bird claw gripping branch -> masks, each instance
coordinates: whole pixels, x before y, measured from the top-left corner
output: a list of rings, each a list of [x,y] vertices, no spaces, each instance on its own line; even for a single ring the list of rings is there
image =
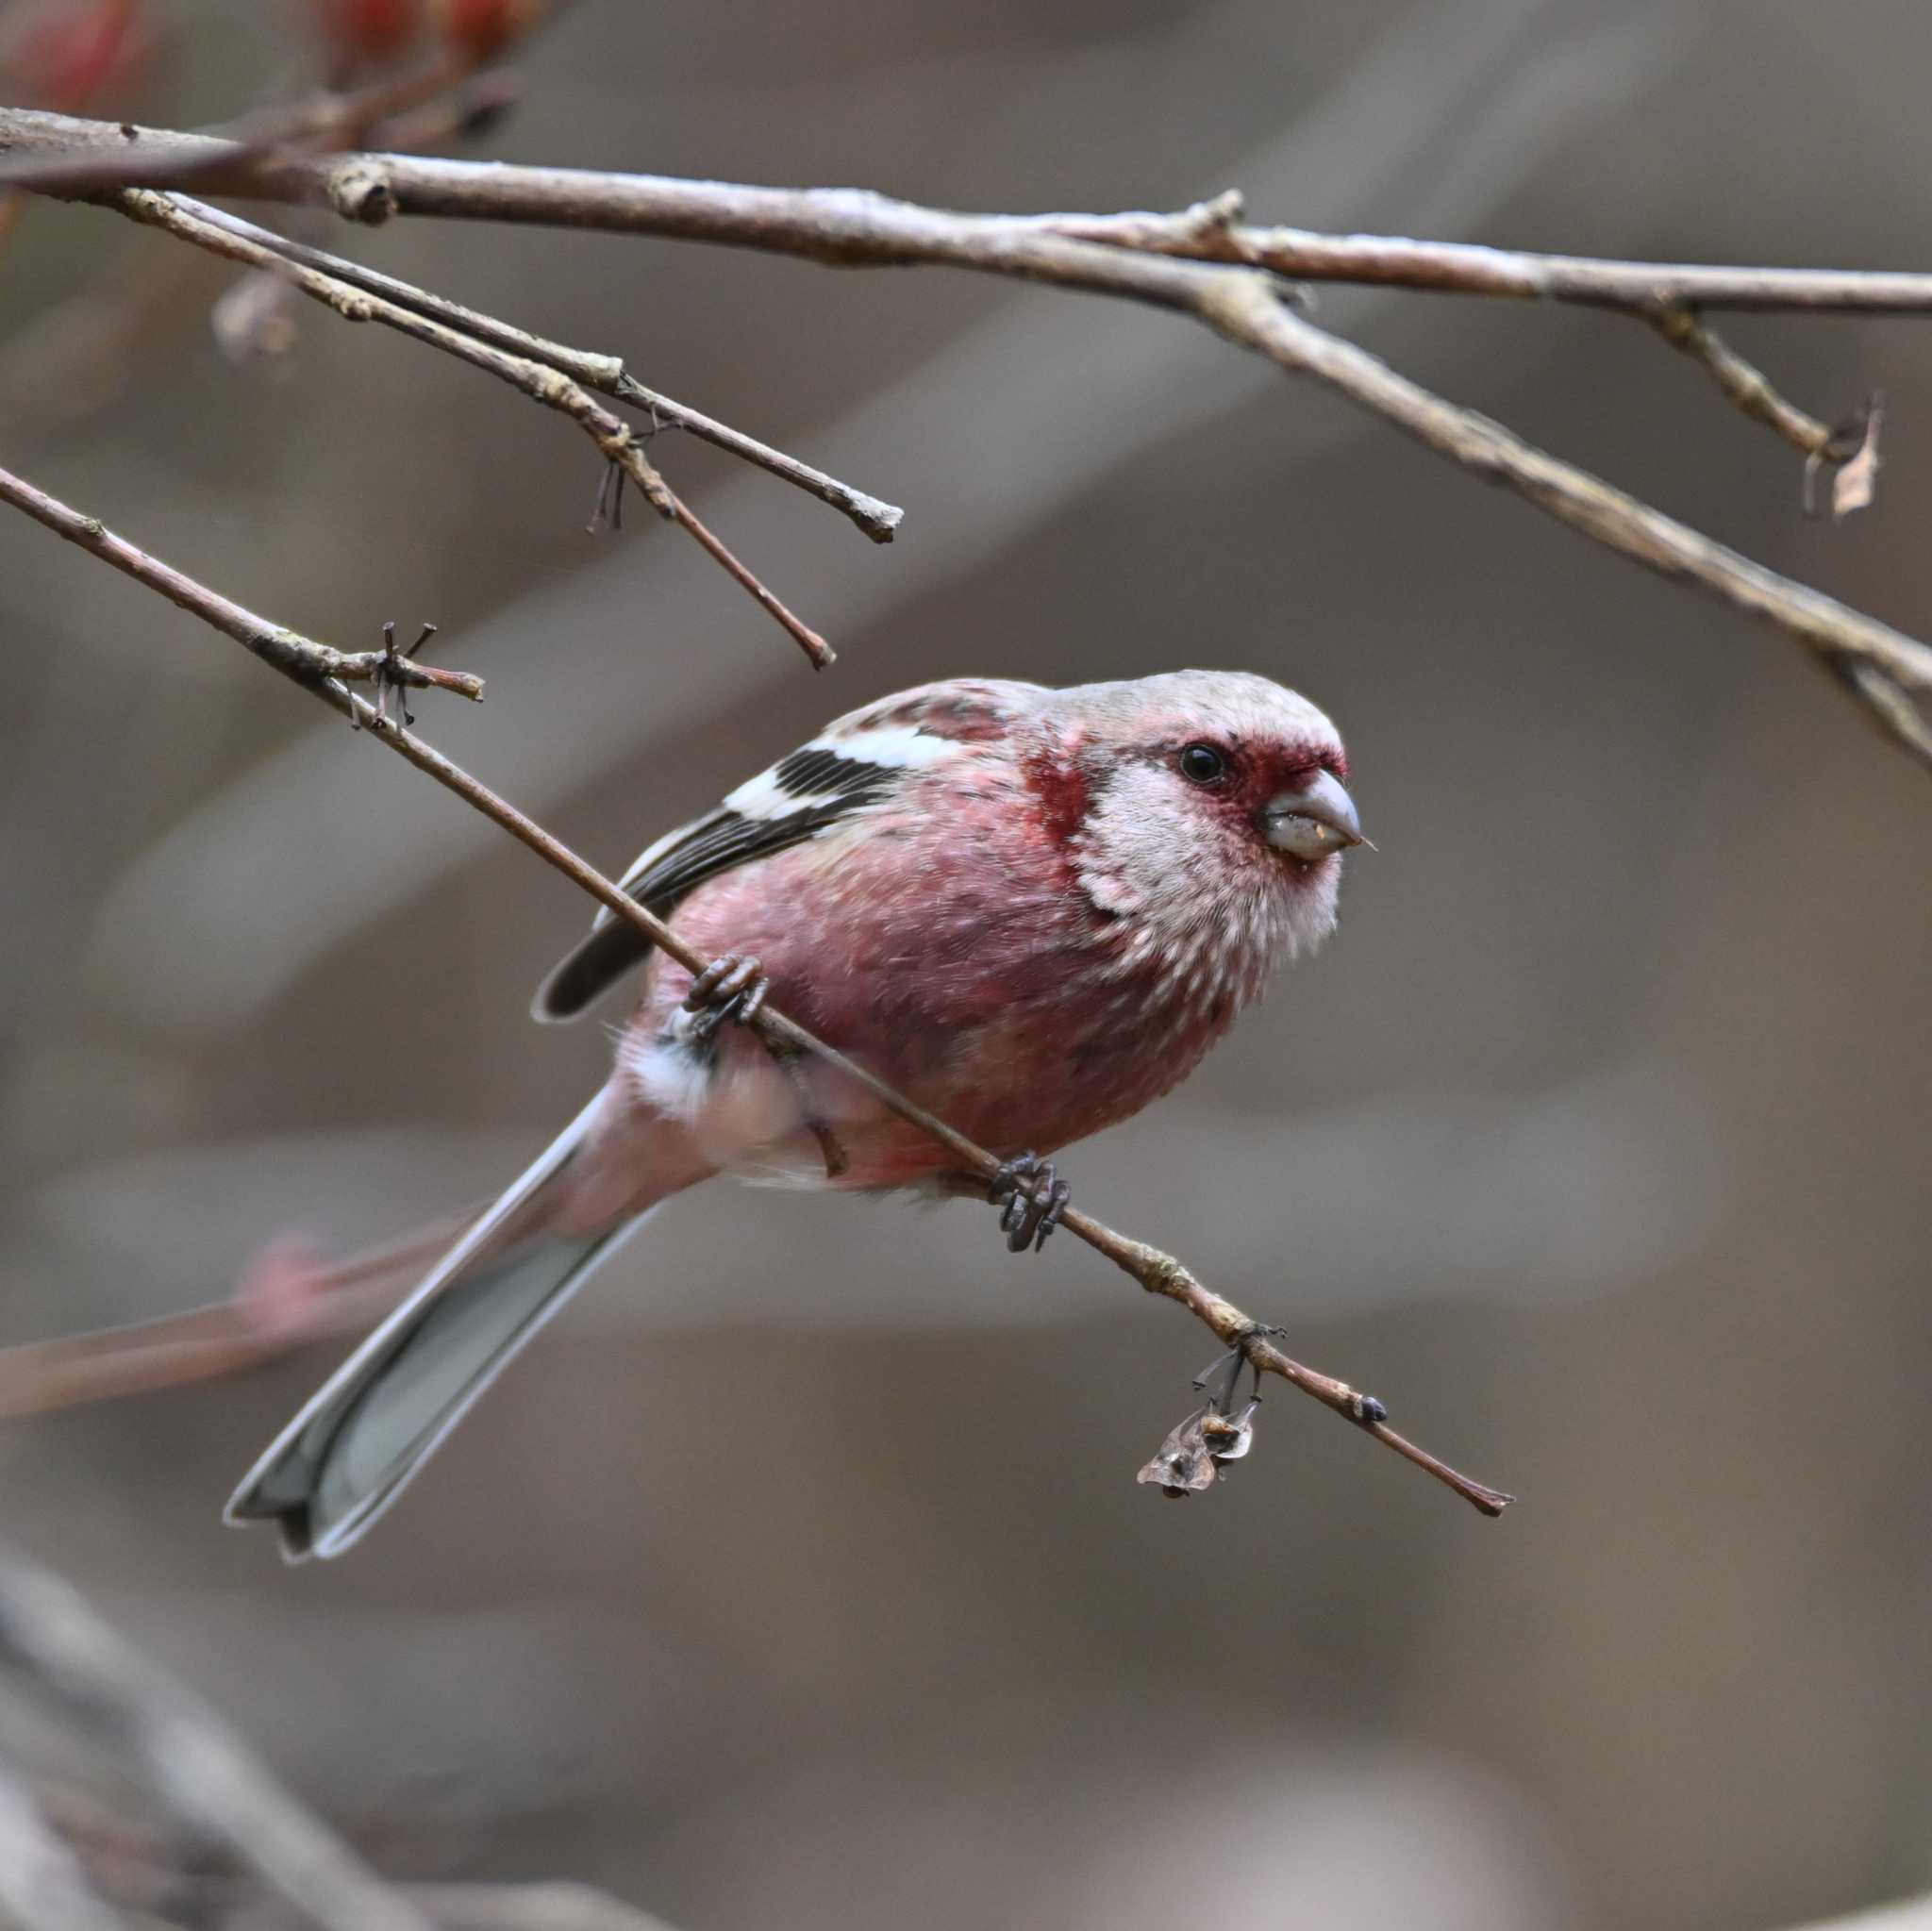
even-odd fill
[[[1039,1252],[1058,1226],[1071,1197],[1071,1185],[1058,1177],[1055,1164],[1029,1152],[1000,1164],[988,1189],[988,1202],[1002,1207],[1000,1225],[1011,1253]]]
[[[701,1044],[710,1041],[726,1020],[750,1025],[771,993],[771,983],[756,956],[733,953],[717,957],[693,980],[683,1004],[692,1015],[691,1036]],[[818,1114],[810,1090],[801,1074],[796,1050],[769,1039],[765,1041],[768,1052],[791,1083],[799,1105],[801,1120],[818,1143],[828,1179],[836,1179],[845,1172],[850,1160],[829,1124]]]
[[[734,953],[721,956],[694,978],[684,1001],[685,1009],[695,1015],[691,1026],[691,1036],[701,1041],[709,1040],[728,1019],[742,1024],[751,1024],[770,994],[771,985],[757,957]]]
[[[372,666],[370,675],[375,688],[375,723],[378,730],[390,723],[390,701],[391,691],[396,694],[396,706],[406,728],[414,725],[415,718],[404,694],[408,687],[408,670],[414,668],[414,659],[440,626],[425,623],[415,644],[408,652],[398,650],[395,640],[395,624],[391,620],[382,625],[384,643],[380,654],[368,654]],[[358,716],[351,712],[352,728],[361,728]]]

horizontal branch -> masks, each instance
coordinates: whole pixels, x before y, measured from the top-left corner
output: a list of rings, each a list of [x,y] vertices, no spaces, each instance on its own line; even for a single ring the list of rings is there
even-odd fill
[[[0,1349],[0,1417],[17,1417],[124,1397],[247,1372],[324,1338],[364,1332],[394,1306],[474,1219],[474,1212],[434,1225],[408,1238],[318,1269],[279,1245],[259,1256],[229,1298],[181,1312]]]
[[[1447,402],[1288,310],[1276,275],[1300,272],[1285,251],[1300,231],[1242,229],[1228,198],[1174,215],[1014,217],[958,214],[857,190],[798,190],[366,153],[288,165],[258,185],[263,194],[326,201],[355,220],[411,213],[594,226],[748,247],[842,266],[941,264],[1141,302],[1190,316],[1288,371],[1319,380],[1480,476],[1500,483],[1591,539],[1667,576],[1693,583],[1815,652],[1882,732],[1929,764],[1920,701],[1932,688],[1932,648],[1740,556],[1577,467],[1543,453],[1488,418]],[[1728,270],[1661,271],[1645,264],[1572,264],[1618,273],[1562,276],[1550,264],[1563,258],[1524,258],[1512,282],[1485,250],[1454,250],[1466,271],[1458,283],[1437,262],[1433,280],[1423,275],[1432,243],[1381,257],[1357,237],[1347,242],[1371,279],[1391,279],[1400,256],[1421,286],[1558,297],[1656,312],[1706,302]],[[108,167],[105,125],[0,111],[0,145],[57,150],[63,140]],[[1707,335],[1683,341],[1740,405],[1756,372]],[[1874,307],[1932,310],[1932,277],[1915,277],[1917,300],[1903,301],[1898,277],[1832,275],[1830,280],[1871,282]],[[1807,417],[1779,414],[1759,393],[1757,409],[1816,457],[1825,452]],[[181,137],[138,130],[132,146],[166,154]],[[1751,271],[1761,289],[1811,272]]]
[[[1382,1404],[1292,1359],[1263,1338],[1268,1330],[1196,1279],[1174,1257],[1118,1233],[1090,1215],[1068,1208],[1061,1224],[1151,1291],[1178,1302],[1267,1372],[1276,1373],[1439,1479],[1488,1516],[1500,1514],[1514,1497],[1467,1477],[1387,1425]],[[315,682],[299,657],[281,662],[268,660],[495,823],[694,975],[709,963],[667,924],[513,805],[339,683]],[[11,503],[64,536],[79,525],[94,533],[87,544],[94,553],[243,642],[262,621],[203,586],[185,595],[187,579],[19,477],[0,469],[0,501]],[[812,1054],[948,1152],[961,1172],[990,1182],[1000,1169],[998,1157],[768,1004],[751,1023],[765,1040],[782,1049]]]
[[[770,190],[642,175],[390,154],[330,158],[258,155],[215,138],[22,109],[0,110],[0,181],[22,180],[46,191],[80,193],[136,181],[158,187],[208,185],[208,170],[218,161],[250,169],[247,193],[264,200],[330,202],[363,222],[402,212],[725,241],[853,264],[892,259],[866,239],[897,210],[991,231],[1040,233],[1196,261],[1259,268],[1296,280],[1410,288],[1417,291],[1610,308],[1932,314],[1932,273],[1657,262],[1510,250],[1477,244],[1242,224],[1239,194],[1228,193],[1178,213],[972,215],[926,209],[864,190]],[[741,218],[751,208],[765,240],[745,232]]]
[[[1342,282],[1483,296],[1559,301],[1613,309],[1649,320],[1709,373],[1728,400],[1817,460],[1840,459],[1829,428],[1779,396],[1767,378],[1694,317],[1707,308],[1932,312],[1932,276],[1848,271],[1732,269],[1557,256],[1382,236],[1334,236],[1291,227],[1245,225],[1240,191],[1230,191],[1177,213],[1045,214],[1020,217],[945,215],[943,219],[1099,242],[1124,251],[1256,269],[1301,281]],[[404,211],[727,239],[690,225],[686,190],[767,197],[780,226],[822,230],[820,260],[875,262],[898,258],[850,252],[849,218],[857,202],[875,217],[910,205],[850,190],[774,191],[583,171],[471,164],[434,158],[362,156],[306,177],[278,175],[264,192],[323,193],[350,219],[372,223]],[[92,129],[70,150],[77,186],[131,165],[125,134],[118,152],[96,124],[69,122],[69,129]],[[198,140],[180,155],[191,178],[206,177],[212,164],[205,141],[139,130],[141,179],[165,175],[170,142]],[[26,140],[46,144],[58,140],[42,117]],[[42,177],[60,158],[57,144],[43,159]],[[667,206],[676,208],[675,225],[666,225]],[[739,245],[770,245],[740,234]],[[0,149],[8,137],[0,115]]]
[[[1654,262],[1511,250],[1482,245],[1366,234],[1337,235],[1288,226],[1251,226],[1240,223],[1241,197],[1235,192],[1178,213],[1048,214],[1026,218],[1052,232],[1192,259],[1259,267],[1294,280],[1405,288],[1421,291],[1554,302],[1634,311],[1662,308],[1932,314],[1932,274],[1900,272]]]

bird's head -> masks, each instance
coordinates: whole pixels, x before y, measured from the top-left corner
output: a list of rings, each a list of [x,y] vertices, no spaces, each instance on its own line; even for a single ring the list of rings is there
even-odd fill
[[[1345,783],[1348,766],[1340,737],[1329,718],[1298,693],[1253,674],[1190,671],[1063,691],[1056,709],[1055,764],[1078,781],[1080,809],[1069,830],[1080,880],[1100,909],[1163,927],[1162,941],[1193,953],[1222,926],[1229,942],[1282,957],[1317,943],[1333,928],[1343,851],[1366,841]]]

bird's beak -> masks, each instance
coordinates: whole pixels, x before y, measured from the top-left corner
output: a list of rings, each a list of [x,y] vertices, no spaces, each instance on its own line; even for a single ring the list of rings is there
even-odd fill
[[[1312,861],[1355,845],[1371,843],[1362,834],[1353,800],[1339,781],[1324,770],[1301,791],[1281,794],[1270,800],[1262,814],[1263,830],[1270,845],[1306,861]]]

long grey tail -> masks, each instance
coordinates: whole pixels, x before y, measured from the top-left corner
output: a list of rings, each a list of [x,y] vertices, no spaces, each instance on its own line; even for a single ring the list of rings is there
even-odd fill
[[[382,1323],[305,1406],[250,1470],[224,1511],[229,1523],[275,1520],[289,1559],[333,1556],[349,1548],[387,1507],[506,1366],[594,1268],[644,1216],[590,1233],[520,1232],[513,1225],[566,1171],[580,1148],[599,1103],[593,1101],[520,1179],[482,1215],[413,1292]]]

